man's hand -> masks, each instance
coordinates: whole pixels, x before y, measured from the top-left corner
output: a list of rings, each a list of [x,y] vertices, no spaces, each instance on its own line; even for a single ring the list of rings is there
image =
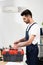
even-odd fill
[[[16,49],[18,49],[18,44],[14,44],[13,48]]]

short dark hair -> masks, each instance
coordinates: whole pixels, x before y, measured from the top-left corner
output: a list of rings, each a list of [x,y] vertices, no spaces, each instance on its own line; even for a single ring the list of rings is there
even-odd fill
[[[28,9],[24,10],[21,14],[21,16],[23,16],[26,15],[24,16],[30,15],[32,19],[32,12],[29,10]]]

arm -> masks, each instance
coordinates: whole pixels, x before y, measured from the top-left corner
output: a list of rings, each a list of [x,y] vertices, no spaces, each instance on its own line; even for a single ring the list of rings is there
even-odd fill
[[[26,46],[31,45],[31,44],[35,37],[35,35],[31,35],[28,41],[22,42],[17,44],[17,47],[22,47]]]
[[[25,38],[23,38],[15,42],[14,43],[14,44],[18,44],[18,43],[26,41],[25,40]]]

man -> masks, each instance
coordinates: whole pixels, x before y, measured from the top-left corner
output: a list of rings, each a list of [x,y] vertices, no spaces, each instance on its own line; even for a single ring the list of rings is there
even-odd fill
[[[35,22],[34,21],[32,17],[32,12],[29,10],[28,9],[24,10],[21,14],[22,18],[23,16],[23,21],[27,24],[29,24],[26,29],[26,33],[25,38],[23,38],[19,40],[14,43],[14,47],[17,48],[26,46],[26,56],[27,60],[26,61],[27,65],[37,65],[38,63],[38,45],[36,44],[38,44],[40,39],[39,38],[40,35],[39,30],[40,32],[38,24]]]

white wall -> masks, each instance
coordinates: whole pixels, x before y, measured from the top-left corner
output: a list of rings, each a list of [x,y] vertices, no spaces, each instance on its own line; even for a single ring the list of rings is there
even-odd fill
[[[7,46],[8,48],[9,44],[12,44],[14,41],[20,39],[21,37],[24,37],[24,31],[26,31],[24,30],[24,26],[22,24],[23,22],[20,20],[21,19],[19,13],[16,14],[10,13],[9,15],[8,13],[4,13],[2,14],[2,19],[1,19],[2,21],[0,22],[0,34],[1,36],[0,36],[0,41],[1,43],[0,44],[3,44],[4,47],[6,47]],[[1,17],[1,16],[0,16]],[[19,18],[18,17],[19,17]],[[20,19],[19,18],[20,18]],[[21,23],[20,22],[21,22]],[[0,47],[1,47],[1,46]]]
[[[41,24],[42,21],[43,23],[43,0],[25,0],[19,1],[21,0],[15,0],[15,2],[14,6],[18,6],[25,7],[31,10],[32,11],[34,20],[38,22],[40,26],[41,27],[42,27]]]
[[[20,39],[20,38],[25,36],[25,31],[26,25],[27,24],[23,23],[22,17],[21,19],[20,13],[5,13],[1,11],[3,9],[0,9],[0,47],[1,49],[4,45],[4,47],[8,47],[10,43],[11,44],[16,40]],[[25,7],[31,10],[32,11],[34,20],[37,21],[40,26],[40,28],[41,26],[42,28],[41,23],[43,20],[43,6],[42,8],[43,4],[43,0],[21,0],[23,1],[19,0],[12,0],[14,1],[10,0],[4,0],[6,1],[1,2],[3,1],[0,1],[0,8],[2,8],[4,6],[10,6],[21,7],[19,6],[24,7]]]

